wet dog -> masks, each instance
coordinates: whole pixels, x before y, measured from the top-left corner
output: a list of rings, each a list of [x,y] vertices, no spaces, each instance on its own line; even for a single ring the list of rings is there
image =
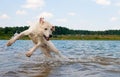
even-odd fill
[[[26,35],[30,36],[29,37],[33,42],[35,44],[33,48],[32,48],[28,51],[26,52],[26,56],[29,57],[30,57],[37,48],[40,48],[43,53],[44,53],[46,57],[52,57],[52,54],[51,56],[50,52],[54,52],[55,53],[59,56],[61,56],[58,50],[53,44],[50,40],[50,39],[52,36],[52,32],[55,31],[55,27],[48,22],[43,20],[45,19],[44,18],[40,18],[38,23],[35,25],[28,27],[30,28],[24,31],[12,38],[7,42],[7,46],[11,46],[16,40],[21,38],[22,37]]]

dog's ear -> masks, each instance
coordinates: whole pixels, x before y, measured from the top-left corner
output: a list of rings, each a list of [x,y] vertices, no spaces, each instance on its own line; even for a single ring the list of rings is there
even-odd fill
[[[52,26],[52,31],[55,31],[55,26]]]
[[[39,20],[39,21],[42,25],[44,22],[44,18],[41,17]]]

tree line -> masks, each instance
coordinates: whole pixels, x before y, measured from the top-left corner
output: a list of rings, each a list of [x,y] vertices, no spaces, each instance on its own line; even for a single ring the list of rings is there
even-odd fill
[[[74,30],[64,27],[59,26],[55,26],[55,31],[52,33],[55,35],[120,35],[120,30],[110,30],[100,31],[96,31],[82,30]],[[11,36],[17,32],[18,33],[19,33],[29,28],[28,26],[24,26],[20,27],[3,27],[5,28],[1,27],[0,28],[0,36],[4,35],[8,35]]]

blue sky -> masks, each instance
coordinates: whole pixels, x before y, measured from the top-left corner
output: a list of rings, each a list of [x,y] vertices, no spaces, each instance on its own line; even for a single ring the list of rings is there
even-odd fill
[[[93,30],[95,31],[100,30],[119,29],[120,29],[120,0],[0,0],[0,27],[11,26],[20,26],[29,25],[36,21],[38,21],[39,17],[43,17],[48,21],[54,25],[56,25],[69,28],[71,29],[84,30]]]

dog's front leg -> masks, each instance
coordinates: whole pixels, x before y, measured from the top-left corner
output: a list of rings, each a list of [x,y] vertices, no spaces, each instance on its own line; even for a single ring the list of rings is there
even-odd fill
[[[30,33],[30,31],[28,30],[26,30],[24,31],[10,39],[7,43],[7,44],[5,45],[10,46],[17,40],[22,37],[26,35],[29,35]]]
[[[34,44],[36,45],[32,48],[27,52],[26,51],[26,55],[27,57],[31,57],[31,56],[35,50],[39,47],[41,43],[40,42],[36,44]]]

